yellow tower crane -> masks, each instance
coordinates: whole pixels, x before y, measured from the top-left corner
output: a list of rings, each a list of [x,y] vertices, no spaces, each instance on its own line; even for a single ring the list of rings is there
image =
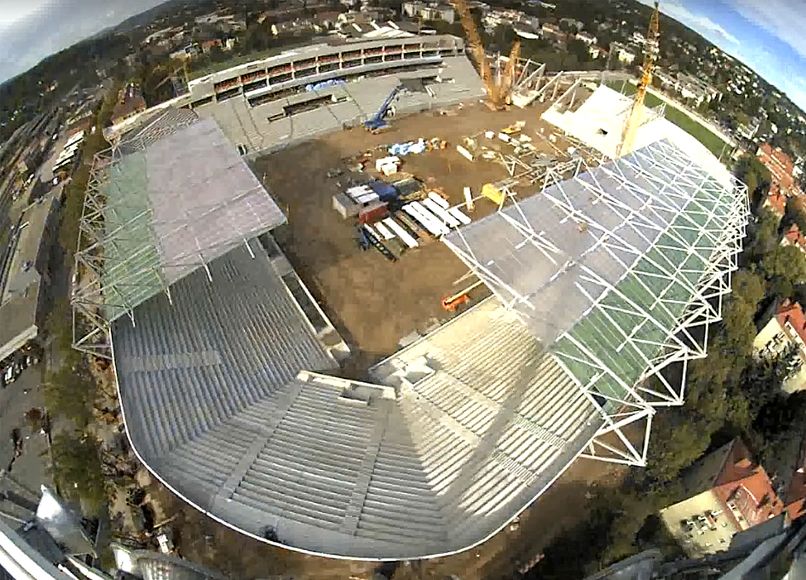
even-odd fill
[[[659,51],[659,1],[655,0],[653,13],[651,17],[645,46],[642,76],[635,95],[631,110],[625,124],[621,141],[618,151],[619,156],[627,154],[633,150],[638,129],[643,120],[644,110],[644,102],[647,90],[651,85],[655,64]]]
[[[453,6],[458,14],[465,33],[468,47],[488,94],[488,104],[495,110],[502,110],[509,104],[520,52],[520,41],[516,40],[512,47],[508,63],[503,73],[500,73],[500,65],[497,78],[493,78],[491,66],[486,56],[484,45],[469,8],[465,0],[451,0]]]

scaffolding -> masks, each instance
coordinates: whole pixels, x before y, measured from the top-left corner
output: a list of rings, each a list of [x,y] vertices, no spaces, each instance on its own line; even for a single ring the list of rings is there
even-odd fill
[[[284,222],[285,216],[226,138],[213,120],[201,120],[192,113],[169,110],[127,138],[96,155],[92,167],[79,228],[78,250],[75,257],[76,280],[73,290],[73,347],[107,359],[110,355],[109,331],[111,323],[124,315],[134,323],[134,308],[157,294],[164,294],[171,300],[170,286],[198,268],[206,269],[210,261],[241,245],[251,254],[247,241]]]
[[[705,357],[709,325],[721,318],[724,296],[730,292],[731,273],[735,271],[749,212],[746,187],[733,178],[730,183],[716,178],[676,145],[664,140],[592,169],[580,159],[577,173],[569,180],[549,170],[540,193],[519,202],[514,196],[495,214],[444,236],[442,241],[480,277],[503,303],[514,312],[566,370],[601,413],[605,424],[588,447],[588,457],[644,466],[655,408],[683,404],[687,361]],[[637,444],[624,434],[623,428],[638,422],[645,424],[643,440]]]

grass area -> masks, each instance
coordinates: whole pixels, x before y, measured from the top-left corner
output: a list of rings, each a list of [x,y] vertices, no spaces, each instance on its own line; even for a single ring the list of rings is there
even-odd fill
[[[670,103],[666,102],[665,118],[696,138],[716,156],[720,158],[726,153],[730,151],[730,146],[718,136],[707,129]],[[630,82],[622,83],[614,82],[607,85],[611,88],[627,95],[633,95],[638,88]],[[649,107],[654,108],[665,102],[654,94],[646,93],[645,104]]]

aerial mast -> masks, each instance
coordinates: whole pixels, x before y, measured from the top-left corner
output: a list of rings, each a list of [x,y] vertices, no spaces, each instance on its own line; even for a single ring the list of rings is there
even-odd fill
[[[618,151],[619,156],[630,153],[633,149],[637,132],[643,118],[645,97],[648,89],[651,85],[656,59],[659,52],[659,1],[656,0],[647,35],[644,54],[644,60],[641,79],[636,92],[630,113],[625,124],[621,142]]]

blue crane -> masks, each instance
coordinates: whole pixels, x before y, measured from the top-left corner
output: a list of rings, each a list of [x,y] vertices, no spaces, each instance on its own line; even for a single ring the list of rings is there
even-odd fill
[[[376,131],[386,128],[388,125],[385,120],[385,116],[387,113],[390,106],[397,95],[402,89],[402,85],[397,85],[387,97],[375,115],[365,122],[364,125],[367,130]]]

